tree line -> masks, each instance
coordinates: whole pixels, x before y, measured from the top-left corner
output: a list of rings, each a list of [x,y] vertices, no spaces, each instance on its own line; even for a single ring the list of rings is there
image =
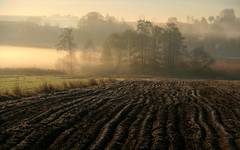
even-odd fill
[[[205,48],[200,46],[189,51],[186,46],[184,37],[177,26],[173,23],[167,23],[164,27],[156,25],[149,21],[145,20],[138,20],[136,30],[127,30],[121,33],[116,33],[112,34],[108,37],[104,43],[102,57],[103,55],[103,61],[107,64],[114,64],[115,67],[120,67],[123,65],[127,65],[133,68],[137,68],[143,70],[146,68],[155,70],[156,69],[162,68],[170,70],[175,70],[181,67],[186,67],[190,69],[200,70],[207,69],[214,61],[213,57],[212,57],[203,49]]]
[[[128,66],[133,70],[139,70],[142,72],[155,70],[156,73],[158,69],[166,69],[172,71],[176,70],[180,68],[184,68],[183,70],[189,69],[196,70],[200,71],[208,69],[211,64],[214,63],[214,59],[205,51],[204,47],[197,47],[191,50],[188,50],[185,44],[185,39],[177,26],[173,23],[167,23],[164,27],[156,25],[149,21],[145,20],[139,20],[137,23],[136,30],[127,30],[123,32],[119,33],[114,33],[107,37],[102,47],[102,60],[105,65],[111,64],[111,68],[120,68]],[[73,34],[73,30],[69,28],[65,28],[62,32],[59,37],[59,41],[57,45],[57,50],[63,50],[68,52],[69,60],[68,65],[70,69],[70,73],[74,72],[74,68],[73,64],[76,45],[74,42]],[[85,47],[86,51],[93,49],[94,45],[92,41],[88,41]]]
[[[211,53],[215,57],[219,57],[223,58],[228,57],[240,57],[240,50],[239,52],[240,45],[240,36],[239,32],[240,28],[240,18],[236,16],[234,10],[230,9],[225,9],[217,16],[210,16],[207,18],[197,19],[193,17],[188,17],[187,22],[180,22],[175,18],[169,18],[169,22],[176,24],[179,29],[182,33],[186,39],[185,42],[189,49],[194,49],[195,47],[199,47],[204,46],[207,52]],[[10,21],[0,21],[0,44],[4,44],[20,46],[43,47],[53,48],[57,40],[63,29],[61,27],[48,25],[49,24],[41,25],[36,22],[27,20],[29,21],[16,22]],[[96,47],[100,47],[104,42],[107,37],[113,33],[120,33],[126,30],[133,30],[136,23],[134,22],[126,22],[122,20],[118,20],[114,17],[109,15],[103,15],[97,12],[90,12],[84,16],[79,19],[77,27],[73,28],[73,36],[75,40],[76,45],[78,49],[85,49],[89,43],[93,43]]]

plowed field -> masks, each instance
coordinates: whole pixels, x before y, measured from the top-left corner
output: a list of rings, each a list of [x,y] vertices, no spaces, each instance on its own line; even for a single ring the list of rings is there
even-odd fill
[[[188,150],[201,149],[234,149],[240,149],[240,82],[216,81],[194,81],[164,80],[162,81],[121,81],[108,85],[86,89],[77,89],[61,92],[18,99],[1,98],[0,103],[0,149],[103,149],[184,149]]]

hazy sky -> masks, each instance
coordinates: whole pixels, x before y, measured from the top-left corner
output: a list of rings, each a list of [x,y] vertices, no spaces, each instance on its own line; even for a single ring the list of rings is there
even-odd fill
[[[238,16],[240,16],[240,0],[0,0],[0,14],[7,15],[29,15],[33,16],[58,14],[65,15],[74,15],[81,16],[91,11],[96,11],[100,12],[104,14],[108,14],[130,21],[145,17],[154,21],[166,21],[167,18],[175,16],[179,18],[184,21],[186,18],[186,16],[194,16],[199,17],[213,15],[217,15],[222,9],[227,8],[234,8]]]

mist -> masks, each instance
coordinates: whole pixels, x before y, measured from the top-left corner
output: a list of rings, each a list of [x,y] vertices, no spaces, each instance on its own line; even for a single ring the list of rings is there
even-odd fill
[[[3,68],[36,68],[51,69],[55,69],[55,65],[57,60],[65,55],[64,53],[60,53],[54,50],[55,49],[39,48],[30,47],[8,46],[0,46],[0,67]]]
[[[196,73],[200,71],[207,72],[211,69],[227,72],[229,68],[234,71],[239,71],[240,45],[240,19],[236,10],[231,8],[220,11],[216,15],[210,14],[204,17],[190,16],[186,16],[187,20],[175,17],[170,17],[165,21],[146,19],[152,17],[141,17],[133,22],[123,18],[119,19],[115,16],[94,11],[89,12],[81,16],[69,15],[59,15],[61,14],[46,16],[28,16],[0,15],[0,68],[30,68],[53,69],[68,73],[73,72],[77,74],[125,74],[157,73],[163,74],[172,70],[177,70],[184,67],[189,69],[176,72],[194,72]],[[172,44],[168,30],[172,30],[175,37]],[[65,29],[71,29],[70,35],[64,35]],[[167,52],[174,48],[174,55]],[[61,50],[58,50],[59,41],[62,46]],[[168,59],[174,59],[171,65]],[[206,56],[207,60],[201,60]],[[197,58],[199,62],[193,62]],[[174,47],[168,47],[169,44]]]
[[[67,53],[63,51],[57,51],[56,49],[46,48],[29,47],[9,46],[0,46],[0,68],[32,68],[49,69],[66,70],[67,72],[67,68],[69,61],[69,57]],[[100,52],[84,53],[81,51],[79,51],[74,54],[74,60],[76,68],[79,69],[83,66],[89,65],[90,66],[101,65]]]
[[[240,0],[73,0],[0,0],[0,150],[17,149],[95,149],[105,149],[109,150],[122,149],[168,149],[193,150],[226,149],[240,150],[240,4]]]

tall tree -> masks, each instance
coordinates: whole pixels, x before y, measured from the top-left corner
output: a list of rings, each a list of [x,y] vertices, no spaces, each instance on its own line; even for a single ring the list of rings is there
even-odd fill
[[[152,32],[153,26],[151,22],[146,20],[139,20],[137,26],[137,31],[139,35],[138,36],[138,48],[140,51],[140,55],[141,65],[143,66],[149,63],[148,56],[149,56],[149,52],[151,49],[152,44],[151,41]]]
[[[67,52],[70,58],[70,62],[69,65],[70,69],[70,73],[72,74],[74,70],[73,67],[74,67],[73,64],[73,59],[75,55],[75,50],[74,50],[76,46],[74,42],[74,38],[72,32],[74,31],[70,28],[64,28],[62,32],[59,37],[59,41],[57,45],[57,50],[62,50]]]
[[[164,53],[165,61],[166,66],[170,69],[172,69],[176,68],[176,66],[180,58],[180,56],[185,48],[183,40],[184,39],[181,33],[178,28],[177,28],[175,24],[169,22],[164,30],[163,37],[163,49]]]
[[[154,26],[152,32],[153,36],[152,34],[152,44],[151,59],[152,64],[157,65],[159,65],[161,62],[162,56],[161,51],[162,53],[163,43],[163,37],[164,29],[158,26]]]
[[[123,43],[124,44],[123,47],[126,51],[125,51],[128,62],[128,64],[134,63],[131,61],[135,61],[133,59],[134,48],[136,47],[136,43],[137,33],[133,30],[126,30],[126,31],[122,33],[122,37]]]

